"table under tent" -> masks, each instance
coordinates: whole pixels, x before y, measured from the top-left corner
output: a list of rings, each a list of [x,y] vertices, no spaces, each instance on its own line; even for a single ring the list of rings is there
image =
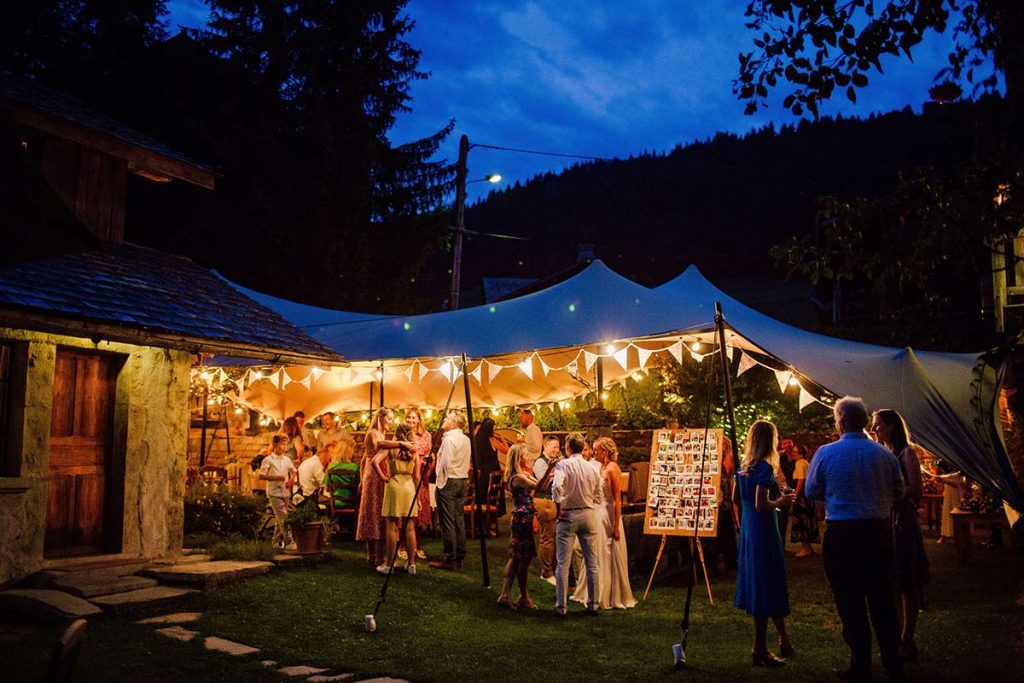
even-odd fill
[[[608,386],[648,367],[654,358],[701,359],[716,345],[715,302],[721,302],[726,329],[726,349],[740,373],[755,362],[773,368],[781,385],[796,380],[801,406],[847,394],[862,396],[871,408],[889,407],[900,412],[910,423],[916,442],[992,490],[1019,511],[1024,509],[1024,493],[1010,464],[996,411],[1000,377],[999,359],[984,353],[962,354],[915,351],[830,338],[781,323],[742,304],[715,287],[693,265],[676,278],[656,288],[646,288],[616,274],[598,260],[574,276],[545,289],[512,299],[460,310],[408,316],[388,316],[337,311],[290,302],[235,285],[244,294],[263,304],[352,362],[346,368],[275,367],[243,370],[233,401],[279,419],[301,409],[311,416],[327,411],[365,411],[383,379],[386,406],[442,408],[465,353],[475,407],[496,407],[568,400],[595,390],[598,365]],[[451,406],[464,407],[464,393],[456,390]]]

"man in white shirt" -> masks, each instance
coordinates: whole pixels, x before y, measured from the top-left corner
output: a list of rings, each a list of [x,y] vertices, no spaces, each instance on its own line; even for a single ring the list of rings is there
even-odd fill
[[[335,449],[333,455],[340,462],[351,462],[355,452],[355,442],[350,432],[343,426],[337,425],[335,413],[326,411],[321,417],[321,429],[316,438],[316,445],[318,450],[324,448],[327,443],[335,443]]]
[[[298,468],[298,479],[301,498],[307,499],[316,494],[322,487],[324,478],[325,468],[330,464],[335,446],[334,442],[327,442],[319,449],[314,457],[308,458],[301,463]],[[326,497],[322,495],[318,497],[318,502],[326,502]]]
[[[293,483],[296,470],[292,461],[285,453],[289,444],[289,437],[282,434],[275,434],[272,441],[272,453],[264,457],[259,470],[259,479],[267,482],[266,491],[267,497],[275,518],[275,529],[273,537],[273,543],[275,547],[295,548],[284,520],[290,506],[289,493]]]
[[[519,415],[520,424],[524,431],[524,442],[527,452],[527,460],[531,467],[536,459],[541,455],[543,444],[543,435],[539,427],[535,423],[532,411],[528,409],[523,409]]]
[[[460,570],[466,553],[466,535],[463,508],[467,490],[468,475],[471,463],[471,446],[469,438],[464,432],[466,425],[466,418],[457,411],[450,411],[441,426],[445,433],[437,453],[437,460],[435,464],[437,509],[443,536],[444,560],[429,563],[431,567],[448,570]]]
[[[597,522],[594,509],[600,495],[601,479],[600,473],[581,456],[586,443],[582,434],[574,431],[566,437],[566,448],[570,456],[556,463],[552,490],[553,498],[558,507],[559,513],[556,531],[556,602],[555,611],[558,616],[566,616],[566,597],[570,556],[573,540],[578,539],[583,550],[588,592],[587,615],[597,615],[595,601],[597,594],[598,567],[597,562]]]

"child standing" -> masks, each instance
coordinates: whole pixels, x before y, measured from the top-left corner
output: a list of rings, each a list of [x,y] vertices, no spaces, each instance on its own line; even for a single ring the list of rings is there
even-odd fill
[[[273,436],[272,453],[263,459],[260,469],[260,480],[267,481],[266,494],[275,518],[275,529],[273,539],[274,546],[293,550],[295,545],[284,521],[290,506],[290,494],[296,470],[292,461],[285,453],[289,445],[289,437],[282,434]]]

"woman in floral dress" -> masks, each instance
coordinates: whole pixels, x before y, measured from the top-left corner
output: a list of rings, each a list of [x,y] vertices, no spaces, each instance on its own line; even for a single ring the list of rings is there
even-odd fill
[[[504,570],[504,581],[497,603],[499,607],[515,609],[511,600],[512,580],[518,580],[520,598],[517,604],[520,608],[533,609],[537,607],[529,597],[527,588],[529,567],[536,554],[536,547],[533,536],[533,528],[535,512],[532,495],[537,484],[527,460],[527,452],[524,444],[516,444],[510,449],[506,466],[506,477],[512,497],[513,507],[510,523],[510,534],[509,557]]]

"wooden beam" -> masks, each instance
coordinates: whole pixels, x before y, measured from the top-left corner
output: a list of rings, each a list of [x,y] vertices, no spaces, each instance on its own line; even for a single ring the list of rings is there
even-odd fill
[[[170,157],[119,138],[107,132],[94,129],[49,113],[40,111],[15,102],[9,102],[14,121],[52,135],[60,137],[124,160],[128,163],[128,169],[133,173],[144,172],[176,178],[211,190],[215,188],[216,173],[199,165]]]
[[[327,352],[321,353],[310,352],[306,353],[288,349],[226,340],[212,340],[196,336],[135,329],[112,324],[92,322],[68,317],[50,316],[32,312],[0,308],[0,327],[72,336],[89,339],[184,350],[193,353],[238,356],[268,361],[273,364],[318,365],[349,366],[348,362],[339,354]]]

